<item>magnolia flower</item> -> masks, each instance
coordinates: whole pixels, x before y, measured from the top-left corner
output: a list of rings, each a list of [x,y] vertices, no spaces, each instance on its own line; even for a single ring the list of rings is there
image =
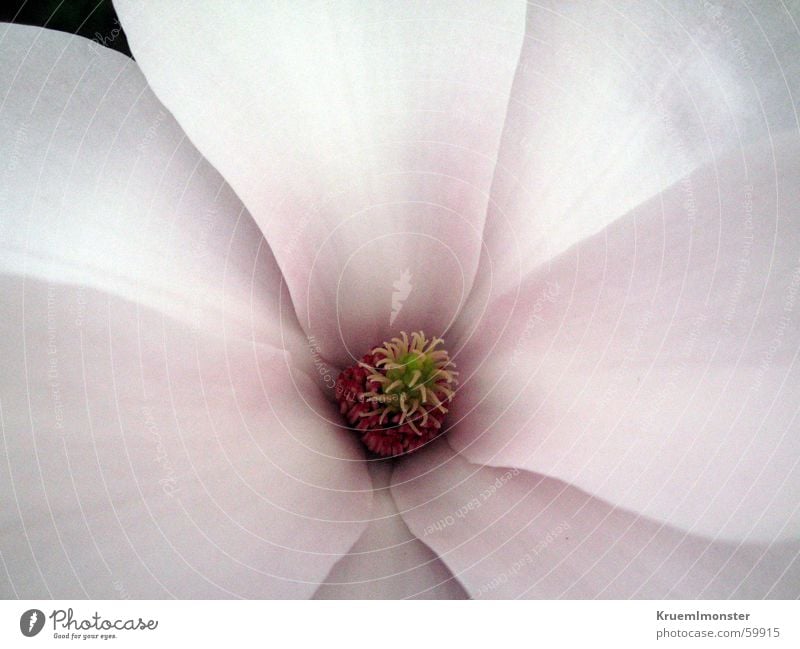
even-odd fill
[[[523,3],[519,2],[116,3],[135,62],[84,38],[13,24],[0,28],[3,344],[0,582],[5,597],[797,597],[800,593],[800,445],[798,410],[800,391],[800,144],[796,104],[800,91],[800,14],[781,3]]]

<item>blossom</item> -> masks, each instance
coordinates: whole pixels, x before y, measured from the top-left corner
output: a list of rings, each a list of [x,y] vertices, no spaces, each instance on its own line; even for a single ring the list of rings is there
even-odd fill
[[[796,17],[785,7],[672,2],[609,7],[591,3],[201,3],[188,12],[173,3],[120,3],[116,5],[136,62],[74,36],[14,25],[1,27],[2,241],[3,340],[0,587],[6,597],[796,597],[800,565],[799,327],[800,147],[796,106],[800,77]],[[332,388],[341,371],[403,330],[443,337],[461,375],[442,434],[419,450],[388,461],[371,457],[341,417]]]

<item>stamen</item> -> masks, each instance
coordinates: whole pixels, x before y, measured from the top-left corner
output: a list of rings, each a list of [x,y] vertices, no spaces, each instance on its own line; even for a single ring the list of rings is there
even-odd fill
[[[385,393],[390,393],[394,388],[398,387],[403,384],[402,380],[398,379],[393,382],[386,388],[385,389]]]
[[[374,453],[385,456],[409,453],[429,442],[442,432],[444,417],[449,410],[443,405],[452,401],[456,392],[456,372],[447,352],[439,347],[444,341],[437,337],[428,340],[421,330],[408,334],[404,332],[374,348],[355,365],[343,371],[337,381],[336,390],[341,412],[356,429],[365,445]]]

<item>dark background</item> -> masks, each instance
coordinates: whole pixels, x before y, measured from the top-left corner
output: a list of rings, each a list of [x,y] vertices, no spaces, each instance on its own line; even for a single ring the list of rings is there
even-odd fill
[[[39,26],[83,36],[131,57],[126,38],[110,0],[2,0],[0,7],[0,22],[11,22]]]

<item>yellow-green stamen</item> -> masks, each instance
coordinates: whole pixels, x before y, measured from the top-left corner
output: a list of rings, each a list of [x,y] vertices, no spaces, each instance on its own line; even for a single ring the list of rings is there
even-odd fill
[[[381,420],[394,413],[401,413],[400,423],[406,423],[416,432],[415,421],[427,426],[429,413],[433,408],[444,414],[448,411],[445,404],[453,400],[457,374],[446,350],[436,348],[444,341],[440,338],[427,339],[423,332],[412,332],[410,337],[405,332],[371,351],[378,358],[374,367],[360,364],[370,371],[369,380],[379,385],[379,389],[363,394],[367,401],[375,403],[378,409],[372,413],[380,414]]]

